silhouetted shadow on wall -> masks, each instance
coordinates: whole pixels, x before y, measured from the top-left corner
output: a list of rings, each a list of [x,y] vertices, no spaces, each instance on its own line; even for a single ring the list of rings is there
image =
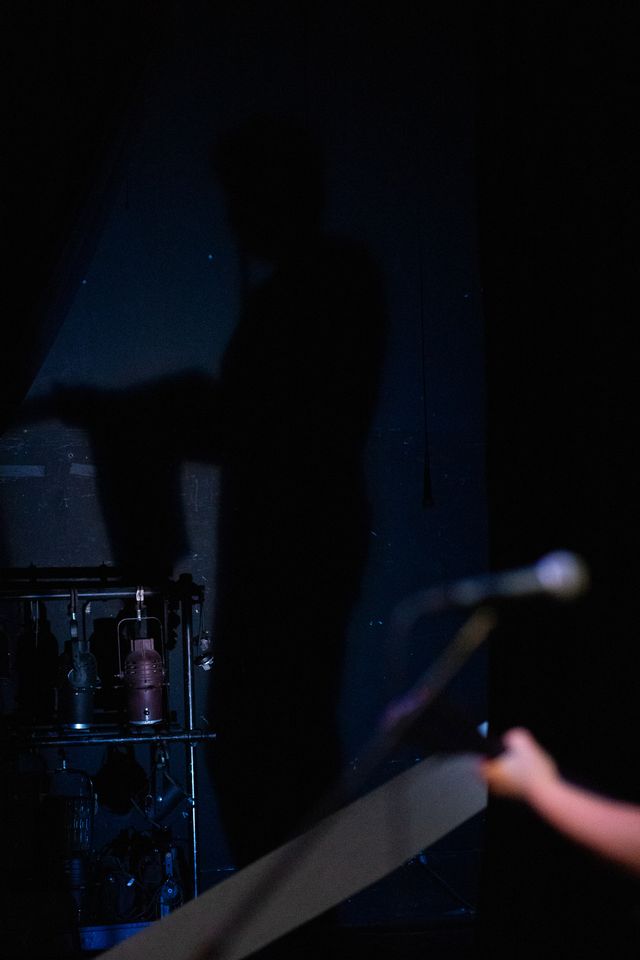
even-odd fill
[[[278,119],[257,118],[226,138],[215,150],[215,168],[227,195],[230,222],[238,241],[243,286],[241,315],[225,354],[218,381],[194,370],[117,392],[88,387],[64,388],[23,408],[23,419],[57,416],[88,431],[97,469],[98,487],[115,563],[143,582],[167,576],[188,548],[179,481],[183,458],[219,463],[221,486],[214,631],[215,667],[208,712],[220,736],[210,754],[222,816],[236,864],[246,863],[280,843],[339,772],[341,763],[336,717],[346,630],[367,554],[368,514],[362,459],[378,385],[384,343],[385,311],[381,277],[369,255],[356,244],[322,234],[323,176],[321,155],[303,128]],[[266,280],[250,283],[255,266]]]
[[[223,460],[218,552],[219,568],[215,633],[216,667],[211,694],[211,712],[219,732],[214,768],[224,822],[237,864],[247,863],[281,842],[340,769],[336,711],[347,622],[356,596],[367,551],[368,517],[362,457],[377,389],[383,347],[385,312],[380,274],[368,255],[356,245],[322,235],[322,158],[304,130],[280,120],[257,118],[228,136],[216,149],[215,164],[228,199],[229,215],[243,259],[258,258],[272,270],[267,279],[245,290],[243,311],[224,358],[219,386],[226,406],[227,443]]]
[[[175,566],[189,550],[184,506],[181,488],[181,462],[193,456],[212,459],[211,438],[199,438],[217,388],[214,380],[198,371],[185,371],[179,374],[140,384],[124,390],[110,390],[89,385],[56,387],[50,394],[27,401],[21,406],[15,425],[55,418],[87,432],[95,473],[96,489],[110,543],[110,559],[131,581],[152,584],[172,576]]]
[[[4,137],[9,172],[3,202],[3,231],[8,240],[5,267],[3,315],[11,319],[3,327],[0,351],[0,435],[11,425],[62,325],[95,246],[123,175],[123,156],[132,132],[139,127],[145,74],[154,58],[169,44],[175,28],[171,3],[160,0],[152,6],[138,0],[98,0],[90,5],[72,0],[61,7],[43,7],[29,2],[7,6],[2,31],[8,37],[5,86],[11,109],[5,116]],[[0,567],[11,563],[11,538],[0,514]]]

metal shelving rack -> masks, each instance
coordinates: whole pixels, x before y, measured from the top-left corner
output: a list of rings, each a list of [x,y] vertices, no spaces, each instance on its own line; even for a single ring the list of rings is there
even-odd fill
[[[186,752],[186,774],[190,804],[190,856],[192,891],[194,897],[198,895],[200,886],[198,842],[196,764],[195,749],[200,742],[215,740],[216,733],[197,729],[195,725],[193,636],[193,607],[203,602],[204,591],[188,574],[178,579],[143,587],[145,598],[161,601],[165,617],[165,631],[169,604],[179,611],[183,666],[183,724],[176,725],[167,720],[164,726],[142,732],[126,732],[124,726],[98,724],[92,729],[80,732],[69,732],[60,725],[34,726],[15,726],[4,731],[0,744],[3,748],[21,751],[37,748],[64,748],[85,747],[109,744],[184,744]],[[142,585],[127,579],[123,571],[108,565],[92,568],[14,568],[0,571],[0,601],[41,601],[45,603],[68,601],[72,590],[79,601],[135,600]]]

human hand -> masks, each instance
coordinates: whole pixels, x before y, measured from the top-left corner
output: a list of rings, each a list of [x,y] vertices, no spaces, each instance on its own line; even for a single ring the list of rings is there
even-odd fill
[[[505,751],[496,758],[484,760],[480,767],[480,774],[494,794],[529,802],[535,790],[558,779],[558,770],[552,758],[538,743],[529,731],[523,728],[515,728],[508,731],[502,739]]]

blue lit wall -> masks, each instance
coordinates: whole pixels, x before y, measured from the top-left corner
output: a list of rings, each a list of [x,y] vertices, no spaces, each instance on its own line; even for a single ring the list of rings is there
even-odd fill
[[[364,15],[354,5],[324,4],[303,16],[294,4],[238,5],[224,13],[193,3],[174,14],[173,37],[148,64],[115,168],[115,183],[90,256],[77,259],[70,300],[62,326],[32,385],[28,400],[38,401],[55,385],[85,385],[115,391],[194,367],[216,376],[241,308],[241,264],[210,162],[210,146],[223,132],[258,111],[288,114],[303,122],[322,146],[326,162],[326,230],[363,246],[381,269],[388,314],[387,350],[365,460],[372,519],[364,580],[350,622],[340,713],[345,757],[354,757],[391,692],[417,675],[451,636],[458,619],[440,618],[418,629],[403,657],[388,648],[388,617],[395,604],[410,592],[431,583],[485,569],[487,552],[484,480],[483,332],[475,248],[470,31],[466,10],[436,10],[399,20],[389,12]],[[6,565],[93,565],[115,559],[96,486],[92,451],[82,430],[54,419],[8,429],[0,444],[0,480]],[[216,603],[216,534],[219,482],[217,468],[189,460],[181,464],[179,478],[184,539],[174,573],[189,572],[207,587],[205,619],[211,626]],[[457,695],[481,717],[484,697],[483,665],[475,661],[456,684]],[[228,860],[214,818],[204,821],[205,874],[210,880]],[[134,477],[137,464],[129,459],[120,468]],[[199,693],[206,697],[207,675],[198,675]]]

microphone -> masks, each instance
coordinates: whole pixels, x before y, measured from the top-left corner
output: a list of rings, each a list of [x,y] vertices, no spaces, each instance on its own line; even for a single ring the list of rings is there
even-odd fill
[[[405,600],[397,609],[395,619],[398,626],[406,627],[419,617],[457,607],[473,607],[485,601],[492,600],[546,596],[558,600],[571,601],[587,592],[590,582],[588,568],[581,558],[571,552],[562,550],[547,554],[531,566],[466,578],[426,589]]]

